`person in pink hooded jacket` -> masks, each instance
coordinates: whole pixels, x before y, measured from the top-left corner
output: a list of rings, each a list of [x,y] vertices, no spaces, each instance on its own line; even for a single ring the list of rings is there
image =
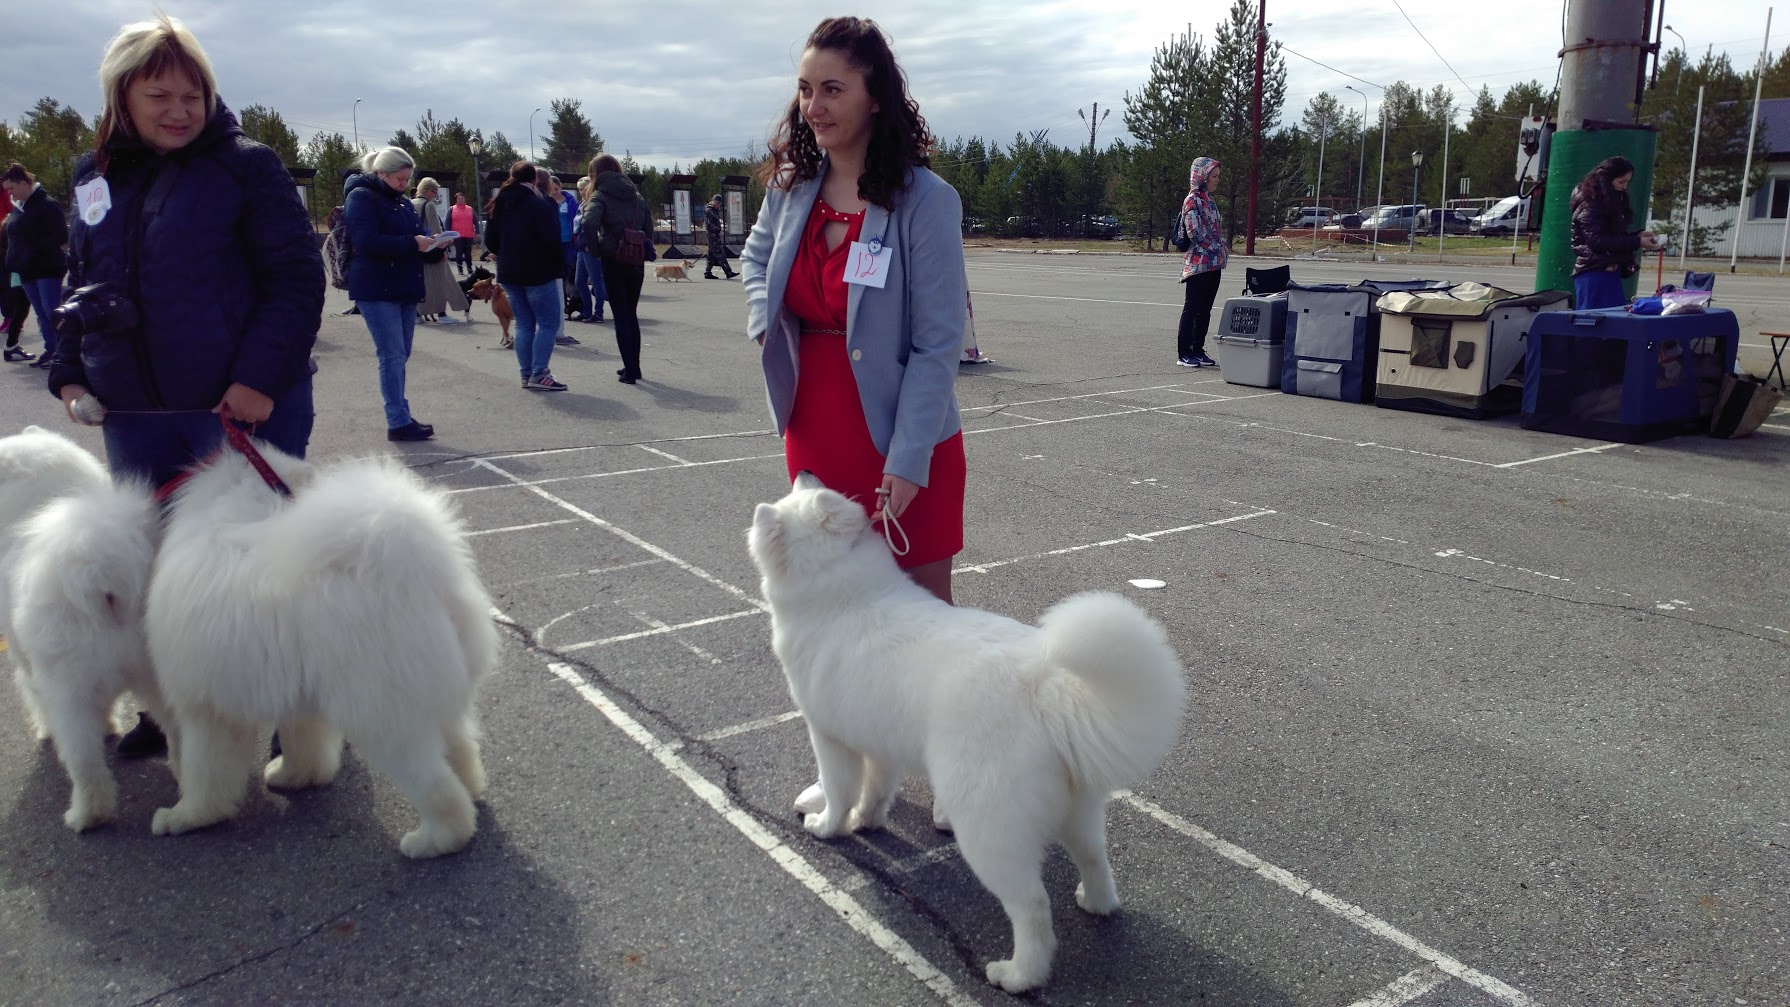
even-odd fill
[[[1224,234],[1222,217],[1210,190],[1218,182],[1220,166],[1215,159],[1201,156],[1193,161],[1190,169],[1189,192],[1183,201],[1176,229],[1178,235],[1186,238],[1181,280],[1184,286],[1184,302],[1178,326],[1178,364],[1190,368],[1214,367],[1218,364],[1205,352],[1205,340],[1211,312],[1223,270],[1228,260],[1228,243]]]

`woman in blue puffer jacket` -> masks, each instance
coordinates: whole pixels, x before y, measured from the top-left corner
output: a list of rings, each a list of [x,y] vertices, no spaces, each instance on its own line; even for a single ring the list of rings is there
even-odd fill
[[[186,26],[166,16],[125,26],[108,46],[100,68],[104,102],[93,149],[77,162],[74,222],[70,234],[69,284],[48,384],[78,422],[102,424],[111,471],[164,483],[222,443],[218,413],[255,428],[256,435],[291,455],[303,456],[312,428],[311,353],[321,321],[324,292],[323,265],[310,222],[289,173],[272,150],[243,136],[237,121],[219,98],[209,59]]]
[[[361,174],[351,178],[346,185],[345,213],[351,248],[348,270],[349,294],[359,308],[375,346],[389,441],[423,441],[433,436],[433,427],[412,417],[405,394],[406,368],[412,347],[418,304],[425,296],[423,253],[434,244],[406,193],[415,168],[411,155],[399,147],[387,147],[364,156]]]

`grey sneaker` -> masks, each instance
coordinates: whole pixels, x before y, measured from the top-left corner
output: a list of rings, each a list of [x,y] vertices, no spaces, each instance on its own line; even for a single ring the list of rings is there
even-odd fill
[[[556,380],[550,372],[544,371],[535,375],[525,384],[525,388],[536,391],[566,391],[568,386]]]

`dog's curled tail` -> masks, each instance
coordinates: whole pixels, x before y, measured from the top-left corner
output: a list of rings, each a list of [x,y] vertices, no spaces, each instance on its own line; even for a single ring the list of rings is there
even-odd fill
[[[1048,687],[1058,695],[1043,704],[1052,717],[1062,753],[1079,788],[1106,792],[1132,786],[1153,773],[1178,740],[1186,699],[1183,671],[1162,627],[1130,601],[1109,592],[1090,592],[1069,597],[1051,608],[1039,619],[1046,662],[1068,674],[1054,677]]]
[[[158,539],[158,511],[149,487],[132,479],[89,486],[54,500],[29,518],[24,526],[20,552],[22,583],[37,603],[59,597],[65,614],[80,613],[86,629],[135,627],[141,621]]]

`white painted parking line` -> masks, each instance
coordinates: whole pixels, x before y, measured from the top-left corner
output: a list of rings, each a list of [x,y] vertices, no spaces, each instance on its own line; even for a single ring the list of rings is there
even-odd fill
[[[1543,461],[1586,454],[1596,453],[1623,446],[1616,443],[1611,443],[1592,447],[1580,448],[1543,456],[1499,464],[1493,467],[1506,469]]]
[[[582,446],[514,452],[482,456],[486,461],[497,461],[518,458],[531,458],[562,454],[579,453],[606,449],[618,446],[611,444],[599,444]],[[767,436],[775,433],[774,429],[752,429],[754,430],[692,435],[657,439],[648,443],[674,443],[720,439]]]
[[[921,869],[958,858],[959,852],[955,842],[950,842],[903,860],[894,860],[877,847],[868,843],[860,843],[864,848],[880,855],[890,863],[889,869],[891,873],[903,875],[911,874]],[[859,874],[842,881],[841,887],[849,891],[856,891],[871,885],[876,881],[871,875]]]
[[[1406,974],[1375,993],[1350,1005],[1350,1007],[1401,1007],[1427,994],[1448,981],[1448,977],[1432,964]]]
[[[1357,906],[1324,892],[1305,880],[1227,841],[1148,800],[1126,791],[1114,795],[1117,799],[1173,830],[1192,839],[1217,855],[1321,907],[1344,920],[1427,961],[1443,972],[1472,986],[1513,1007],[1533,1007],[1534,1001],[1524,993],[1493,977],[1470,967],[1450,956],[1425,944]]]
[[[693,463],[680,457],[646,444],[636,444],[635,446],[643,450],[672,461],[684,466],[692,465]]]
[[[640,467],[629,469],[529,480],[504,472],[489,464],[490,459],[473,459],[474,464],[499,472],[510,482],[498,485],[460,488],[446,491],[450,496],[502,490],[525,489],[565,482],[583,481],[649,473],[706,467],[741,462],[784,458],[783,452],[772,454],[755,455],[678,464]]]
[[[768,607],[764,607],[705,618],[592,640],[555,647],[557,653],[570,653],[645,638],[662,635],[746,617],[768,615]]]
[[[1260,510],[1254,513],[1233,516],[1221,519],[1143,533],[1126,533],[1118,537],[1013,558],[955,567],[952,574],[980,573],[1021,562],[1055,556],[1064,555],[1114,545],[1140,541],[1148,542],[1160,537],[1203,528],[1215,527],[1275,514],[1274,510]]]
[[[718,665],[722,663],[721,659],[708,650],[686,640],[679,639],[677,642],[692,654],[706,661],[711,665]],[[660,620],[651,617],[644,613],[629,609],[629,614],[641,622],[657,630],[667,634],[674,634],[679,631]]]
[[[826,878],[812,864],[742,809],[721,789],[700,774],[677,754],[676,750],[660,740],[569,665],[553,662],[548,669],[568,684],[628,737],[648,752],[663,767],[781,868],[829,907],[845,923],[885,953],[951,1007],[978,1007],[977,1002],[960,991],[953,982],[901,937],[882,924],[852,896]]]
[[[716,741],[742,734],[750,733],[770,728],[801,718],[800,710],[793,710],[778,715],[745,722],[697,736],[697,740],[708,742]]]
[[[1012,293],[996,291],[973,291],[971,297],[1007,297],[1027,299],[1040,299],[1069,301],[1091,303],[1170,307],[1181,307],[1180,303],[1157,302],[1077,297],[1058,295],[1045,295]]]
[[[569,502],[557,497],[481,458],[477,463],[492,472],[526,489],[533,494],[655,556],[747,603],[761,610],[769,608],[762,600],[653,544]]]
[[[465,537],[475,537],[509,532],[530,530],[560,525],[576,523],[576,519],[569,518],[555,520],[466,532]]]
[[[976,406],[965,406],[960,408],[960,413],[967,413],[994,410],[1003,410],[1011,406],[1027,406],[1037,404],[1104,398],[1147,391],[1179,391],[1190,385],[1223,383],[1220,378],[1208,380],[1176,382],[1062,396],[1056,396]]]

